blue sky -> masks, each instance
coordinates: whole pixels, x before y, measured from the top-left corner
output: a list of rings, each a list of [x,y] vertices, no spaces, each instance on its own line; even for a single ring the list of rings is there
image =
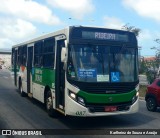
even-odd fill
[[[150,49],[152,48],[150,47],[159,46],[154,40],[160,38],[160,4],[160,0],[1,0],[0,9],[0,48],[9,48],[13,45],[27,40],[44,34],[58,30],[70,25],[84,25],[105,27],[108,28],[121,29],[123,25],[128,24],[132,26],[142,29],[138,38],[138,46],[142,47],[141,54],[143,56],[155,56],[155,51]]]

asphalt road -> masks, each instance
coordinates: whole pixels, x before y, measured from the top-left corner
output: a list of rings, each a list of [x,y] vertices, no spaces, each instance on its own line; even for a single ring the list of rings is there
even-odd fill
[[[57,118],[52,118],[48,116],[45,110],[44,105],[35,100],[31,99],[27,97],[21,97],[20,95],[14,86],[10,75],[10,72],[6,70],[0,70],[0,129],[89,129],[93,130],[100,129],[152,129],[160,129],[160,109],[159,109],[155,112],[148,112],[145,106],[145,101],[141,100],[140,101],[140,108],[139,112],[134,114],[128,115],[109,116],[105,117],[85,118],[67,117],[61,116]],[[96,137],[106,137],[105,135],[98,135],[90,136],[76,136],[77,137],[89,137],[91,138]],[[115,135],[113,136],[108,135],[110,136],[106,136],[108,137],[120,137]],[[53,136],[56,137],[67,137],[65,136]],[[149,137],[158,137],[156,136],[150,135]],[[129,137],[135,137],[135,134],[132,136]],[[137,137],[141,137],[143,136],[138,135]],[[68,136],[74,138],[75,136]],[[45,136],[43,137],[47,137],[49,136]],[[145,135],[144,137],[148,136]]]

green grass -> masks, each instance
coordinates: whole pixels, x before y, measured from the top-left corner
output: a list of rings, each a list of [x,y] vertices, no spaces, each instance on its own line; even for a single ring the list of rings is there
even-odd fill
[[[147,86],[141,85],[140,84],[139,93],[140,98],[141,97],[145,97]]]

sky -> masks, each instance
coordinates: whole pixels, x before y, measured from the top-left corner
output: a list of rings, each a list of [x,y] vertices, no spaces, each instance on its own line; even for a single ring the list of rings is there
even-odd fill
[[[97,26],[102,27],[116,29],[122,29],[123,26],[127,24],[135,27],[141,29],[139,36],[137,37],[138,41],[138,45],[141,49],[140,52],[142,56],[154,56],[156,51],[151,47],[156,47],[160,46],[155,41],[155,39],[160,39],[160,0],[1,0],[0,7],[0,49],[10,49],[14,45],[28,40],[45,34],[59,30],[71,25]]]

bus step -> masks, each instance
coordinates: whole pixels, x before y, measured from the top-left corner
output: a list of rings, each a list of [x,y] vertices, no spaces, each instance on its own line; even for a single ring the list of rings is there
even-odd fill
[[[55,109],[62,114],[65,114],[65,112],[60,109]]]
[[[62,105],[59,105],[59,108],[63,110],[64,110]]]
[[[33,96],[33,94],[32,93],[28,93],[28,97],[32,98]]]

